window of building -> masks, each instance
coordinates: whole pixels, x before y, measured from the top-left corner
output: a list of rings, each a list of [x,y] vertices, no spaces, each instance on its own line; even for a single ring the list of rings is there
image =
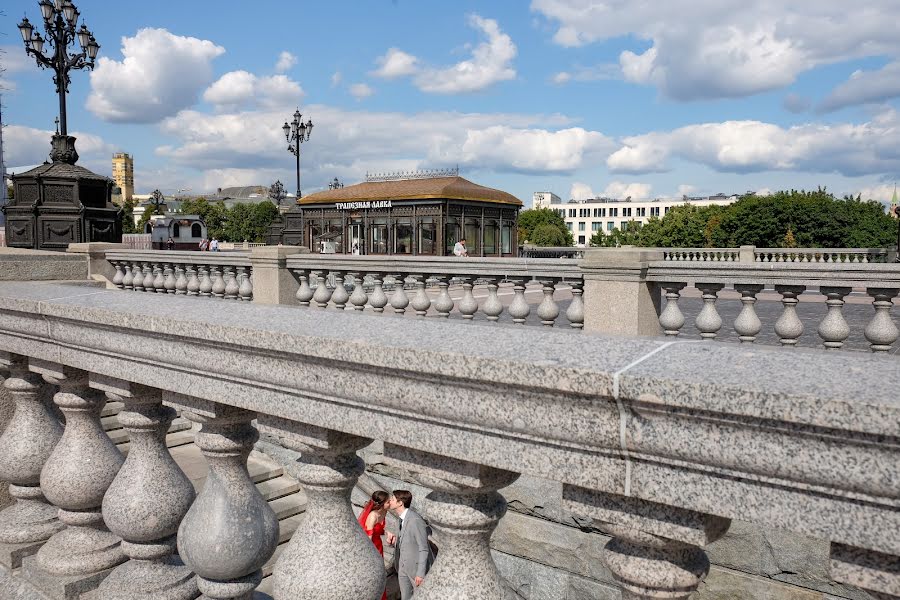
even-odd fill
[[[617,217],[618,215],[618,208],[610,208],[609,211],[609,216],[612,217]]]
[[[409,221],[400,221],[395,226],[395,245],[394,252],[400,254],[411,254],[412,252],[413,227]]]
[[[578,235],[578,244],[583,245],[587,242],[585,242],[585,237],[584,235],[580,235],[579,237]]]
[[[632,215],[632,208],[630,207],[624,207],[622,212],[623,212],[622,216],[627,217],[633,216]]]
[[[576,209],[569,209],[569,217],[575,217],[576,215]]]
[[[581,231],[585,231],[586,229],[586,223],[584,222],[579,222],[578,226],[578,230]]]
[[[597,232],[595,231],[600,231],[602,228],[602,222],[593,222],[592,225],[592,231]]]
[[[373,254],[387,254],[388,248],[388,228],[385,222],[371,224],[371,247],[370,252]]]
[[[496,255],[497,253],[497,228],[498,230],[497,221],[485,221],[483,236],[484,240],[484,244],[483,248],[485,256]]]
[[[202,238],[202,226],[198,223],[194,223],[191,227],[191,238]]]
[[[665,209],[664,214],[668,214],[670,210],[670,207],[665,207]]]
[[[501,232],[501,252],[504,254],[510,254],[512,251],[512,229],[511,225],[503,225]]]
[[[445,255],[450,256],[452,255],[453,249],[460,236],[460,227],[456,218],[449,218],[445,224],[444,238],[445,246]]]
[[[627,231],[628,227],[628,222],[626,221],[622,221],[620,224],[620,230],[624,232],[625,231]]]
[[[602,210],[598,208],[594,208],[593,211],[593,217],[596,218],[601,216],[600,211]]]
[[[481,230],[480,221],[475,219],[465,219],[465,232],[466,246],[468,253],[472,256],[476,256],[481,254]]]
[[[571,231],[573,230],[573,223],[571,222],[567,222],[566,224],[568,229]]]
[[[152,226],[150,222],[148,221],[145,225],[145,234],[151,234],[152,232]]]
[[[610,221],[608,222],[607,223],[607,231],[612,231],[614,228],[614,222]]]
[[[424,222],[420,223],[419,236],[418,253],[425,255],[435,255],[437,246],[436,227],[433,222]]]
[[[180,224],[177,222],[173,222],[172,227],[172,237],[177,239],[180,238]]]

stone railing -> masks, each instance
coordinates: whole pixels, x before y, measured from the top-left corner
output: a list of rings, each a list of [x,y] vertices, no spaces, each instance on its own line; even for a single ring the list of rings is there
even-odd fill
[[[387,308],[398,315],[410,310],[423,317],[432,308],[445,319],[456,308],[464,319],[471,319],[480,311],[491,321],[497,321],[506,309],[514,323],[525,323],[532,309],[524,298],[528,283],[536,282],[541,286],[544,296],[536,311],[543,325],[553,326],[561,311],[553,295],[559,285],[570,286],[573,298],[565,314],[572,328],[580,329],[583,325],[582,274],[577,262],[569,259],[488,258],[470,259],[435,257],[396,257],[321,255],[301,253],[287,257],[286,266],[300,281],[295,297],[301,306],[363,310],[368,307],[378,314]],[[499,284],[504,281],[512,281],[514,298],[507,308],[498,297]],[[407,285],[394,285],[389,299],[382,286],[386,275]],[[462,295],[457,304],[449,293],[451,281],[460,282]],[[487,293],[480,303],[472,292],[477,281],[486,285]],[[426,292],[427,282],[434,282],[439,289],[438,296],[432,300]],[[408,283],[413,283],[414,290],[407,294]],[[326,279],[332,279],[335,285],[326,285]],[[369,290],[363,280],[372,282]]]
[[[111,282],[122,290],[242,300],[249,301],[253,299],[252,269],[248,253],[230,252],[226,254],[213,252],[171,251],[144,250],[140,251],[106,251],[106,259],[116,268]]]
[[[814,289],[824,298],[825,309],[816,330],[825,349],[841,349],[852,331],[843,314],[845,299],[855,289],[864,290],[870,298],[874,311],[863,332],[873,352],[888,352],[900,334],[891,317],[892,300],[900,293],[900,268],[896,265],[851,263],[837,269],[825,264],[781,264],[777,266],[761,264],[708,264],[701,266],[680,267],[666,261],[648,262],[647,281],[656,283],[664,292],[666,303],[659,315],[659,324],[667,336],[678,336],[685,324],[685,318],[679,307],[679,299],[684,288],[691,285],[701,292],[703,306],[693,323],[702,339],[717,339],[724,323],[715,306],[721,291],[727,287],[738,293],[743,307],[733,324],[734,331],[741,343],[753,343],[764,326],[755,309],[758,294],[770,288],[780,295],[783,309],[778,319],[772,324],[782,346],[795,346],[805,329],[796,309],[801,295]]]
[[[877,248],[757,248],[753,246],[742,246],[738,248],[646,248],[647,251],[657,250],[661,252],[665,261],[678,262],[766,262],[829,263],[883,263],[896,261],[896,253],[893,249]]]
[[[252,483],[246,461],[260,430],[301,453],[290,469],[308,496],[308,515],[274,565],[274,598],[380,599],[385,580],[383,561],[356,522],[349,494],[364,468],[356,452],[374,439],[383,440],[384,460],[413,473],[428,489],[428,513],[441,551],[415,598],[504,598],[504,584],[490,553],[489,538],[507,511],[503,489],[523,474],[561,482],[564,508],[612,537],[597,554],[586,548],[579,558],[606,568],[626,599],[688,599],[711,567],[704,547],[722,537],[733,519],[794,532],[830,542],[832,579],[868,590],[878,598],[900,598],[900,405],[900,372],[893,358],[634,338],[563,336],[537,328],[462,328],[440,320],[391,319],[243,303],[201,311],[189,298],[144,295],[140,303],[123,303],[118,292],[44,283],[0,283],[0,365],[8,369],[3,388],[17,409],[0,440],[0,478],[9,481],[14,504],[0,513],[0,585],[9,600],[71,597],[98,587],[98,598],[249,599],[278,543],[277,519]],[[200,425],[195,441],[209,462],[209,477],[197,496],[161,441],[175,408]],[[135,437],[126,461],[100,428],[100,410],[108,398],[125,404],[120,417]],[[66,417],[64,427],[45,399],[51,396]]]

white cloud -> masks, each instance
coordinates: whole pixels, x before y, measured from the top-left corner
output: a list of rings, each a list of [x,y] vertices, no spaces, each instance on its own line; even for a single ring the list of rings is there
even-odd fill
[[[900,154],[896,150],[900,143],[900,120],[895,112],[887,111],[866,123],[818,124],[806,124],[786,128],[757,121],[732,121],[685,126],[671,131],[654,132],[623,138],[621,147],[607,158],[607,166],[612,172],[635,173],[663,172],[668,170],[670,159],[676,158],[702,164],[721,172],[741,173],[772,170],[800,171],[819,173],[837,172],[849,176],[900,171]]]
[[[787,111],[794,113],[801,113],[806,111],[810,108],[811,104],[809,99],[796,93],[788,93],[785,97],[782,104]]]
[[[866,186],[851,192],[854,196],[861,195],[862,199],[866,200],[870,199],[889,204],[895,189],[895,184],[880,184],[878,185]]]
[[[274,70],[278,73],[283,73],[289,70],[297,64],[298,60],[297,56],[287,51],[282,51],[279,55],[279,57]]]
[[[471,58],[447,67],[424,66],[420,59],[397,48],[390,48],[385,55],[375,61],[380,67],[371,73],[374,76],[391,79],[412,75],[415,86],[425,93],[446,94],[466,93],[479,91],[499,82],[514,79],[517,73],[511,64],[517,53],[517,49],[510,36],[501,31],[496,20],[483,18],[473,13],[469,18],[469,26],[480,31],[487,38],[472,49]]]
[[[900,60],[887,64],[883,68],[873,71],[855,71],[848,80],[839,85],[826,97],[818,108],[818,112],[828,112],[853,105],[878,102],[900,97]]]
[[[569,197],[570,199],[579,200],[586,200],[596,197],[591,187],[587,184],[580,182],[574,182],[570,188]]]
[[[646,199],[651,197],[652,185],[644,183],[629,183],[613,181],[605,188],[601,195],[604,197],[620,199],[631,198],[636,200],[641,199]]]
[[[21,166],[40,164],[47,160],[51,149],[50,139],[54,132],[49,130],[42,130],[29,127],[10,124],[4,127],[4,159],[9,169],[19,171]],[[107,167],[100,173],[105,174],[109,167],[109,161],[111,154],[117,150],[115,146],[105,141],[97,135],[81,132],[70,133],[76,138],[76,149],[80,156],[80,162],[94,162],[103,159]]]
[[[627,81],[655,85],[666,95],[679,100],[743,96],[783,87],[793,82],[799,74],[817,66],[868,56],[900,56],[900,41],[893,25],[900,19],[900,4],[894,0],[869,0],[849,11],[845,0],[727,0],[684,2],[665,0],[532,0],[531,8],[557,27],[554,40],[562,46],[579,46],[616,38],[633,38],[648,43],[640,50],[626,50],[620,54],[620,64]]]
[[[203,99],[214,105],[218,111],[231,111],[248,106],[282,107],[298,103],[304,94],[299,84],[284,75],[264,76],[258,76],[243,70],[227,72],[209,87],[203,94]]]
[[[354,83],[349,88],[349,93],[355,98],[359,101],[372,95],[374,91],[370,86],[364,83]]]
[[[576,66],[570,71],[565,71],[559,72],[552,76],[551,81],[559,86],[573,81],[582,82],[588,82],[621,78],[622,74],[622,70],[618,64],[601,64],[591,66]]]
[[[376,59],[379,68],[370,73],[374,76],[389,79],[398,78],[415,74],[419,68],[419,59],[414,56],[393,47],[388,49],[385,55]]]
[[[311,105],[304,110],[317,126],[308,144],[303,144],[303,172],[323,181],[343,172],[383,171],[391,165],[434,167],[458,165],[469,168],[511,172],[568,172],[603,159],[612,147],[612,142],[602,134],[572,127],[555,130],[537,128],[565,126],[569,121],[559,116],[504,114],[469,114],[449,112],[428,112],[412,114],[343,110],[321,105]],[[272,168],[273,164],[290,165],[280,128],[284,115],[274,111],[247,111],[238,113],[210,115],[194,111],[185,111],[161,123],[163,132],[175,138],[176,144],[157,148],[157,154],[181,168],[212,169],[246,168],[251,169]],[[316,136],[317,131],[328,132],[323,136]]]
[[[676,197],[689,196],[693,194],[697,191],[697,187],[693,185],[687,184],[682,184],[677,187]]]
[[[466,164],[486,163],[500,165],[511,171],[542,173],[555,172],[562,173],[574,171],[583,164],[587,155],[608,151],[612,142],[602,134],[578,128],[569,128],[553,132],[542,129],[518,129],[499,125],[477,130],[468,130],[462,149],[462,162]]]
[[[331,79],[331,86],[334,87],[339,86],[342,81],[342,73],[339,71],[337,71],[332,74]]]
[[[212,60],[224,53],[224,49],[210,41],[174,35],[166,29],[140,29],[135,36],[122,38],[122,62],[101,56],[94,71],[90,75],[91,93],[87,101],[88,109],[102,119],[115,122],[149,123],[158,121],[194,104],[201,90],[209,84],[213,77]]]
[[[552,82],[558,85],[563,85],[571,81],[572,77],[571,73],[563,71],[555,74],[551,77]]]

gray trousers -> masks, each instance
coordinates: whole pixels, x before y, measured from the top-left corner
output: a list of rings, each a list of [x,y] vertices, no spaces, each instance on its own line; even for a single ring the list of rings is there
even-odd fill
[[[415,587],[414,579],[410,578],[409,576],[398,572],[398,580],[401,593],[401,600],[410,600],[413,596],[416,588]]]

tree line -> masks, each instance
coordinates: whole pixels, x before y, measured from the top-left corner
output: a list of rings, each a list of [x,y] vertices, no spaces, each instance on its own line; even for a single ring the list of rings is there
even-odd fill
[[[777,248],[806,247],[887,247],[896,244],[898,222],[886,213],[882,203],[850,196],[837,198],[822,188],[815,191],[781,191],[768,196],[744,195],[731,205],[702,207],[688,204],[674,207],[662,217],[652,217],[644,224],[631,220],[624,228],[616,227],[611,232],[597,231],[590,239],[590,246],[697,247],[737,247],[743,245]],[[561,216],[551,209],[537,209],[520,212],[520,239],[541,246],[572,245],[572,235]]]
[[[264,243],[270,226],[279,215],[277,205],[268,200],[252,204],[236,204],[231,208],[226,208],[222,201],[210,202],[204,197],[181,200],[179,213],[186,215],[198,215],[206,224],[209,238],[237,242],[251,242]],[[164,214],[159,210],[149,205],[136,225],[131,217],[134,207],[133,201],[126,201],[123,206],[124,215],[123,222],[123,233],[143,233],[146,224],[154,214]]]

